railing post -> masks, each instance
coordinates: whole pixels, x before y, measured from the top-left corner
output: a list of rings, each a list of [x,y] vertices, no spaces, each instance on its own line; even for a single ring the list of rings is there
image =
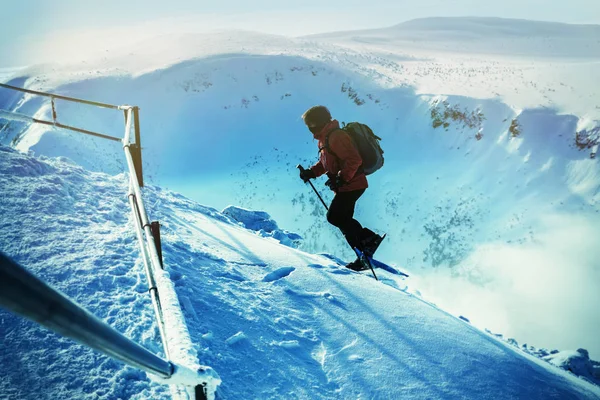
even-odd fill
[[[163,259],[162,254],[162,247],[160,233],[160,225],[159,221],[152,221],[151,224],[151,231],[154,238],[155,243],[157,250],[160,263],[162,269],[164,269]]]
[[[134,106],[132,112],[133,110],[133,116],[135,139],[135,145],[132,149],[133,151],[132,155],[134,163],[135,169],[140,187],[144,187],[143,173],[142,164],[142,149],[140,129],[139,112],[139,107]]]
[[[195,400],[207,400],[206,388],[205,387],[201,385],[197,385],[196,387],[195,385]]]
[[[57,114],[55,106],[55,100],[54,96],[51,96],[51,100],[52,112],[53,123],[56,124],[57,122]]]

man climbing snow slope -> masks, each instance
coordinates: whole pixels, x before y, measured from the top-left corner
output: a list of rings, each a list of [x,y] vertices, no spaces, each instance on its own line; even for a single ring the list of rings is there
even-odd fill
[[[374,253],[382,240],[381,236],[362,226],[354,217],[355,204],[369,185],[362,165],[363,161],[350,135],[340,128],[339,122],[331,117],[329,110],[324,106],[319,105],[310,108],[302,116],[304,122],[313,135],[318,140],[319,154],[319,161],[311,167],[300,171],[300,177],[304,182],[327,173],[328,179],[325,183],[335,194],[327,213],[328,222],[339,228],[352,248],[356,248],[371,257]],[[346,266],[354,270],[364,270],[363,264],[358,259]]]

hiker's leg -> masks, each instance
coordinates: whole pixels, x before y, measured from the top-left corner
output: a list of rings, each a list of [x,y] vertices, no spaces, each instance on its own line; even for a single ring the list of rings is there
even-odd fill
[[[356,201],[358,200],[365,190],[361,189],[356,191],[346,192],[340,192],[335,195],[328,212],[327,215],[328,222],[337,227],[341,230],[350,246],[361,249],[361,234],[363,230],[362,226],[357,220],[353,218]]]

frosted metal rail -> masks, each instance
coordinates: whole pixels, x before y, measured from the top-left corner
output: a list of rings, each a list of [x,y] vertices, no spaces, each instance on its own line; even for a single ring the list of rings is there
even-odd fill
[[[137,239],[142,253],[142,257],[148,285],[148,291],[151,297],[152,302],[163,346],[164,351],[167,358],[170,358],[166,336],[164,321],[158,290],[151,263],[145,248],[144,237],[144,232],[140,223],[139,212],[135,195],[133,191],[133,187],[130,182],[129,201],[133,216]]]
[[[81,133],[114,141],[119,141],[122,139],[108,135],[60,123],[57,119],[57,113],[55,103],[55,99],[63,100],[73,102],[86,104],[105,108],[116,109],[122,109],[118,106],[103,103],[95,102],[64,96],[52,94],[30,90],[0,83],[0,87],[22,92],[50,98],[51,99],[52,113],[52,121],[44,120],[28,116],[22,114],[18,114],[21,120],[27,120],[27,121],[74,131]]]
[[[125,133],[122,143],[128,167],[130,171],[129,200],[141,254],[144,264],[151,298],[165,353],[169,358],[169,351],[167,341],[166,329],[154,272],[160,269],[160,263],[154,240],[144,205],[142,200],[141,191],[135,171],[135,167],[130,150],[130,141],[132,113],[132,109],[125,109]],[[147,239],[144,245],[144,235]]]
[[[172,376],[175,369],[174,364],[157,356],[126,337],[54,289],[0,252],[0,305],[12,312],[34,321],[47,328],[79,342],[118,360],[149,373],[168,378]]]
[[[105,108],[116,109],[120,109],[121,106],[114,105],[105,103],[97,102],[81,99],[60,95],[26,89],[10,85],[0,83],[0,87],[4,87],[5,88],[27,93],[36,95],[44,97],[48,97],[58,99],[75,102],[96,106]]]

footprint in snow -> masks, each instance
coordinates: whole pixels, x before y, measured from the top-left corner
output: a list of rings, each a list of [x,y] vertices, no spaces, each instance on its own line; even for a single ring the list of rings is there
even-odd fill
[[[291,274],[295,269],[294,267],[283,267],[271,272],[265,276],[262,280],[264,282],[271,282],[285,277]]]

